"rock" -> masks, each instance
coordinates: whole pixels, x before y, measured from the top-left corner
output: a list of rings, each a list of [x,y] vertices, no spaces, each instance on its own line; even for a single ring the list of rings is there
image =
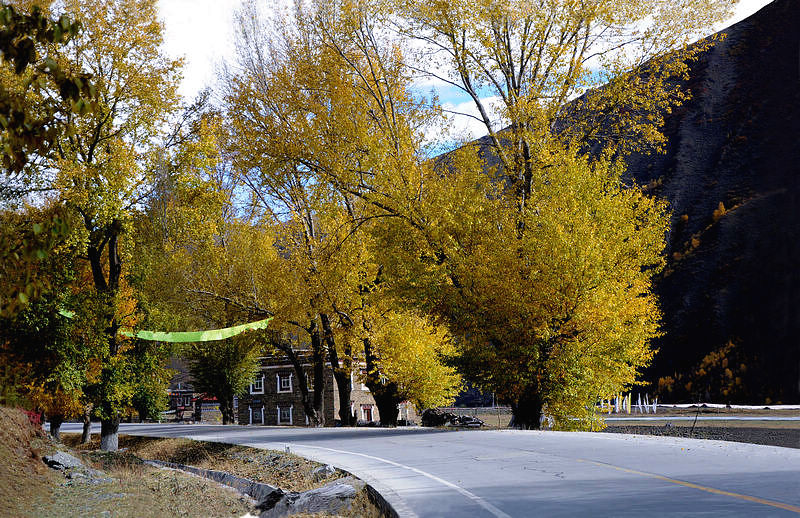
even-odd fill
[[[114,479],[108,476],[103,472],[87,467],[78,467],[65,470],[65,475],[72,485],[77,483],[95,485],[110,483],[114,481]]]
[[[197,467],[174,463],[155,460],[143,460],[144,463],[156,467],[174,469],[184,471],[198,476],[203,477],[228,486],[243,494],[247,495],[260,503],[259,508],[270,508],[285,495],[280,488],[233,475],[226,472],[201,468]]]
[[[85,466],[81,460],[71,454],[61,451],[59,451],[53,455],[43,457],[43,461],[51,468],[61,470],[68,480],[68,484],[80,483],[83,484],[103,484],[112,482],[115,480],[101,471]]]
[[[352,477],[345,478],[336,480],[320,488],[315,489],[300,493],[287,493],[269,509],[265,510],[260,514],[260,518],[275,518],[287,516],[298,513],[322,513],[335,514],[340,511],[350,509],[354,497],[363,489],[365,484],[361,481]]]
[[[320,481],[328,478],[336,473],[336,468],[329,464],[322,466],[318,467],[312,470],[312,476],[315,481]]]
[[[485,423],[476,417],[470,416],[460,416],[447,412],[442,411],[438,409],[426,409],[422,415],[422,425],[427,427],[440,426],[452,426],[479,427]]]
[[[53,455],[43,457],[43,460],[50,468],[62,470],[72,468],[78,468],[83,466],[83,462],[79,459],[68,453],[61,451],[59,451]]]

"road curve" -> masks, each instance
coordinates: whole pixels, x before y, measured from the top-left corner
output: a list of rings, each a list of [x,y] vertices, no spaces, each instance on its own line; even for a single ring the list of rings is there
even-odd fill
[[[730,442],[616,434],[519,431],[449,431],[415,428],[380,429],[372,428],[295,428],[252,426],[122,424],[120,433],[165,437],[180,437],[283,450],[288,446],[293,453],[345,469],[374,486],[403,517],[584,517],[800,516],[800,450]],[[80,424],[64,424],[62,431],[78,431]]]

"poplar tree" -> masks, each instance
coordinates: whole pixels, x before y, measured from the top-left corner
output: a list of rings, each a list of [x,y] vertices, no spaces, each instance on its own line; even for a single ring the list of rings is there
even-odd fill
[[[56,171],[53,184],[60,199],[79,221],[73,239],[82,244],[91,273],[90,285],[86,287],[91,298],[80,310],[89,311],[102,329],[105,346],[95,408],[101,418],[101,449],[116,450],[120,411],[130,402],[133,391],[130,378],[131,366],[127,353],[131,348],[129,341],[118,334],[121,327],[134,327],[135,297],[125,278],[124,266],[133,245],[129,240],[132,217],[152,188],[156,159],[164,151],[157,144],[163,140],[166,123],[179,109],[177,87],[181,62],[165,58],[161,51],[162,27],[158,20],[155,2],[151,0],[118,0],[107,2],[69,0],[63,3],[64,10],[83,22],[84,29],[61,53],[63,66],[75,66],[90,73],[97,92],[96,106],[86,117],[67,116],[69,131],[58,140],[54,155],[43,172]]]

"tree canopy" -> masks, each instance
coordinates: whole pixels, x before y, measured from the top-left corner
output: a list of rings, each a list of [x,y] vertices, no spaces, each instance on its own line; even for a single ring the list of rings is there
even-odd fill
[[[133,406],[148,417],[163,403],[164,357],[176,353],[189,359],[198,388],[219,399],[225,423],[233,420],[232,398],[246,388],[265,352],[285,355],[297,369],[306,414],[313,425],[325,424],[323,371],[329,363],[337,383],[341,424],[354,424],[349,409],[352,373],[369,387],[385,425],[396,422],[398,402],[408,400],[423,408],[448,403],[467,380],[512,405],[516,425],[536,428],[546,412],[560,428],[595,428],[595,401],[630,387],[654,354],[650,342],[659,333],[660,314],[651,279],[662,267],[668,216],[666,205],[625,181],[623,159],[628,153],[658,151],[664,115],[687,99],[678,82],[696,54],[715,41],[685,45],[727,14],[733,0],[700,0],[677,10],[666,0],[497,2],[491,0],[298,2],[290,13],[267,21],[252,2],[240,12],[236,62],[223,74],[215,105],[207,93],[187,108],[177,94],[181,62],[164,56],[155,0],[67,0],[51,4],[51,10],[0,8],[0,51],[10,65],[0,70],[0,125],[3,129],[5,169],[37,182],[43,199],[5,212],[0,220],[2,264],[2,314],[29,331],[41,325],[53,336],[38,384],[65,416],[90,400],[103,423],[102,447],[114,449],[120,414]],[[420,77],[459,90],[471,101],[488,137],[475,142],[449,141],[449,153],[432,158],[430,132],[445,134],[454,120],[444,103],[418,95]],[[189,330],[226,327],[271,317],[270,330],[178,348],[128,337],[121,329]],[[18,312],[60,273],[44,262],[46,249],[71,251],[77,259],[70,278],[28,313]],[[75,305],[76,323],[63,322],[52,312],[57,305]],[[44,199],[54,207],[49,221],[36,215]],[[309,360],[315,376],[310,387],[301,371]]]

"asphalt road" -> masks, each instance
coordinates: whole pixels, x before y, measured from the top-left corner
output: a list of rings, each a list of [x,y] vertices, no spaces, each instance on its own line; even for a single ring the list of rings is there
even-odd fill
[[[403,517],[576,517],[793,516],[800,515],[800,450],[729,442],[616,434],[519,431],[446,431],[416,428],[376,429],[250,427],[202,425],[122,424],[121,433],[166,437],[183,437],[273,449],[285,450],[350,471],[375,487]],[[62,431],[79,431],[79,424],[64,424]]]

